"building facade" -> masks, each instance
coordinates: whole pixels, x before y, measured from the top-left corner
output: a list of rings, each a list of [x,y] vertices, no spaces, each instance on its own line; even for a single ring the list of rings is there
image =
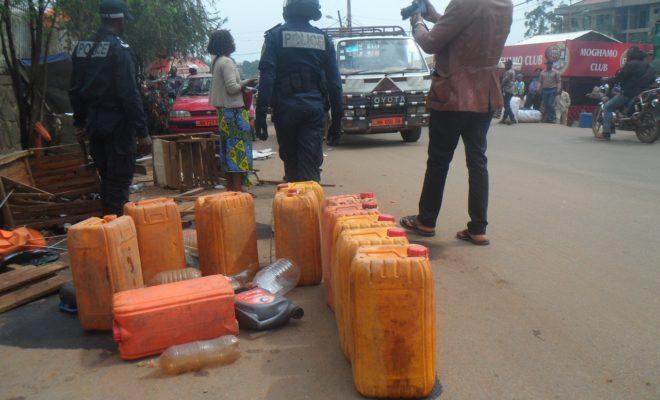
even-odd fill
[[[573,1],[573,4],[562,6],[556,9],[555,13],[563,18],[562,32],[572,32],[590,30],[595,30],[615,38],[623,42],[652,43],[656,33],[660,31],[660,0],[584,0],[580,1]]]

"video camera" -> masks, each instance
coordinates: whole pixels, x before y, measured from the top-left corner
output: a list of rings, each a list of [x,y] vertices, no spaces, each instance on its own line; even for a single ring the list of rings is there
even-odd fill
[[[427,14],[427,9],[426,4],[424,0],[413,0],[413,2],[410,6],[406,7],[401,10],[401,15],[404,20],[410,19],[413,15],[418,14]]]

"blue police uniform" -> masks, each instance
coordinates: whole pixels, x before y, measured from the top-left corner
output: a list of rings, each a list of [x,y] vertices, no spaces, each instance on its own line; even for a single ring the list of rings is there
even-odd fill
[[[290,182],[299,181],[320,181],[320,168],[323,162],[323,144],[327,107],[331,107],[334,121],[340,121],[342,105],[342,84],[337,62],[335,49],[331,38],[323,31],[311,25],[307,18],[290,18],[282,25],[277,26],[266,33],[263,53],[260,62],[260,78],[258,106],[257,112],[264,115],[269,105],[272,109],[281,158],[285,167],[285,179]]]
[[[101,179],[101,194],[105,213],[121,215],[125,204],[129,198],[129,188],[133,178],[137,148],[136,137],[148,137],[146,117],[138,88],[134,60],[128,44],[106,28],[101,28],[92,39],[79,42],[72,53],[73,62],[72,87],[69,94],[74,113],[74,126],[81,128],[85,128],[90,142],[90,152]]]

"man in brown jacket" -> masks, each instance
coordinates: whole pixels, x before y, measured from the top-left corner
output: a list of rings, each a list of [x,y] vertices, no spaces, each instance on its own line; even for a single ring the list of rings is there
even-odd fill
[[[452,0],[443,15],[439,14],[429,2],[425,0],[428,11],[425,16],[417,15],[412,18],[414,37],[425,52],[435,55],[435,71],[427,105],[431,110],[430,138],[426,176],[419,206],[419,215],[402,218],[401,225],[427,238],[434,236],[437,219],[440,212],[447,175],[454,152],[461,136],[464,142],[469,173],[469,213],[471,220],[468,224],[468,229],[458,233],[457,238],[479,245],[490,244],[486,235],[489,183],[486,152],[487,146],[487,136],[493,112],[503,107],[502,92],[497,67],[512,23],[513,5],[511,0]],[[429,30],[421,17],[436,25]]]

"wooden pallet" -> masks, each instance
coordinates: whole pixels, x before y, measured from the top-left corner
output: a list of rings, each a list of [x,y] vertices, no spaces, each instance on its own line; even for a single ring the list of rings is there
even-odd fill
[[[68,268],[68,265],[61,262],[56,262],[42,266],[30,266],[18,268],[2,274],[0,274],[0,313],[2,313],[23,305],[57,291],[63,284],[71,279],[66,276],[56,274]]]

